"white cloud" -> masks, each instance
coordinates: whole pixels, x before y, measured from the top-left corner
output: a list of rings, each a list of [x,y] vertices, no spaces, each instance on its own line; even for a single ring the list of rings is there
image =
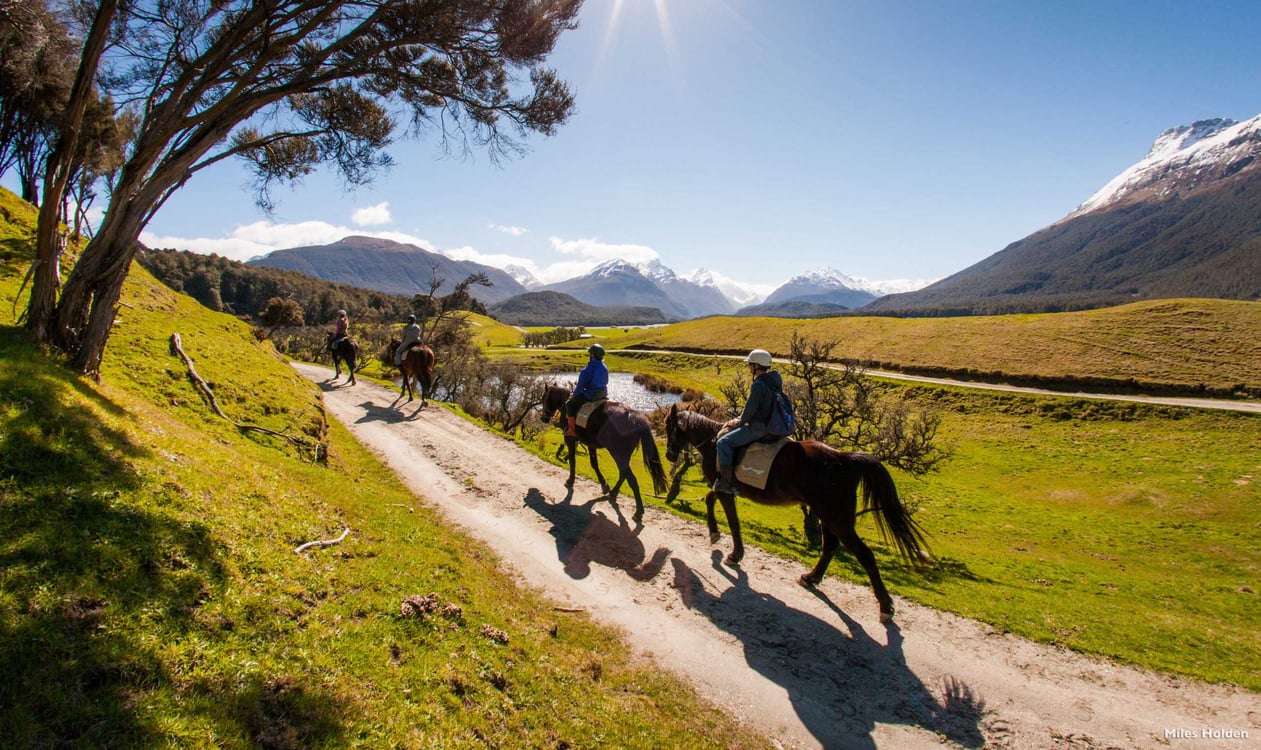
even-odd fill
[[[319,221],[310,221],[291,224],[278,224],[261,221],[237,227],[227,238],[190,238],[156,235],[147,231],[141,234],[140,241],[146,246],[159,249],[170,248],[207,254],[214,253],[234,260],[245,261],[281,249],[331,243],[352,235],[376,237],[418,246],[434,252],[434,246],[424,239],[394,231],[363,231]]]
[[[646,263],[659,259],[659,255],[652,247],[630,244],[608,244],[592,238],[573,240],[565,240],[553,236],[550,240],[552,248],[559,253],[585,257],[593,261],[593,265],[610,260],[619,259],[632,263]]]
[[[493,230],[513,236],[520,236],[525,234],[529,231],[526,228],[513,226],[507,226],[491,223],[487,226]]]
[[[389,203],[386,201],[376,205],[358,209],[352,214],[352,222],[358,226],[373,226],[391,223],[392,219],[389,209]]]

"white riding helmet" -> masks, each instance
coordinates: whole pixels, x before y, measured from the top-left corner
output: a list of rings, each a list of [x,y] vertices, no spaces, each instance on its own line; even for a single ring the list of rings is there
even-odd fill
[[[340,317],[346,317],[347,315],[346,311],[344,310],[339,310],[337,314],[339,318]]]
[[[750,352],[745,361],[747,363],[752,363],[764,368],[770,368],[772,365],[772,357],[770,353],[761,349],[755,349]]]

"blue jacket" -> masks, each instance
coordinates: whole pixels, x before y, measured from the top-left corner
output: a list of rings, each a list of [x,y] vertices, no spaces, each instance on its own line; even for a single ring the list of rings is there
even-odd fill
[[[774,370],[769,370],[754,380],[749,397],[740,418],[740,425],[765,434],[774,403],[774,393],[782,390],[783,381],[780,373]]]
[[[607,388],[609,380],[609,371],[603,361],[592,358],[580,373],[572,395],[577,396],[582,396],[588,400],[607,398]]]

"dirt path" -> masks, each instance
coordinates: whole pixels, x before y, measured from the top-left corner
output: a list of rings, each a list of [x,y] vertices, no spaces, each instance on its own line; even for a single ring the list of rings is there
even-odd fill
[[[364,382],[352,387],[329,386],[330,369],[301,364],[294,367],[324,388],[326,407],[422,497],[499,554],[524,582],[623,630],[628,646],[690,680],[705,697],[789,748],[1158,748],[1261,748],[1261,695],[1164,677],[1021,640],[971,621],[899,600],[896,625],[879,625],[876,601],[868,589],[828,577],[815,593],[794,583],[805,566],[780,560],[751,547],[739,569],[721,564],[729,539],[712,548],[703,527],[650,506],[640,527],[602,498],[597,485],[580,478],[571,498],[563,485],[567,472],[521,450],[510,441],[473,427],[441,407],[395,403],[396,391]],[[618,503],[628,515],[634,500],[622,496]]]

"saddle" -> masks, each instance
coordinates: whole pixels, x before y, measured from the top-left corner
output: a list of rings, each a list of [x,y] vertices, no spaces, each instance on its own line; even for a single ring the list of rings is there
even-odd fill
[[[758,489],[765,489],[771,465],[778,453],[791,439],[786,437],[768,436],[736,450],[735,478],[742,483]]]
[[[598,399],[586,402],[580,407],[576,416],[576,425],[581,427],[586,428],[589,419],[597,410],[602,408],[608,401],[607,397],[603,399]]]

